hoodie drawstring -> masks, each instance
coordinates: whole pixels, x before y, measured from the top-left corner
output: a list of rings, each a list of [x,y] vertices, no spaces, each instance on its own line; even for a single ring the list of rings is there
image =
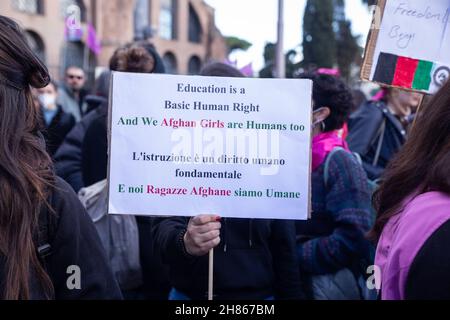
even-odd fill
[[[227,252],[228,241],[227,228],[227,218],[223,219],[224,226],[222,230],[223,239],[224,247],[224,252]],[[253,246],[253,219],[249,219],[249,247],[252,248]]]
[[[224,252],[227,252],[227,220],[225,217],[224,222],[224,231],[223,229],[222,234],[224,234]]]
[[[249,221],[249,245],[251,249],[253,245],[253,221],[251,218]]]

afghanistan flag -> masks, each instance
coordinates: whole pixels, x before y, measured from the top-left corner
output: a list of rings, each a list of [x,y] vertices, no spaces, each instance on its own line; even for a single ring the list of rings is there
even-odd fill
[[[450,69],[447,67],[428,61],[409,58],[387,53],[380,53],[373,80],[377,82],[399,87],[429,92],[434,91],[436,87],[442,86],[448,76]]]

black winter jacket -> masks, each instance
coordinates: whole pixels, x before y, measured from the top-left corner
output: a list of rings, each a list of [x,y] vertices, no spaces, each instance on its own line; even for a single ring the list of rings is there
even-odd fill
[[[108,152],[107,124],[108,112],[107,107],[103,107],[96,112],[98,116],[94,119],[92,121],[86,129],[84,139],[81,146],[82,158],[81,165],[83,180],[86,186],[89,186],[107,178]]]
[[[82,145],[87,129],[93,121],[99,117],[103,109],[107,107],[107,99],[101,98],[96,103],[103,103],[83,118],[81,122],[78,123],[66,137],[60,148],[58,149],[54,158],[57,174],[72,186],[73,189],[77,192],[82,188],[86,186],[83,180],[82,173]]]
[[[54,235],[50,231],[47,239],[51,249],[50,255],[45,258],[45,268],[53,284],[55,293],[54,298],[58,300],[85,300],[122,299],[120,289],[110,268],[109,263],[96,230],[84,208],[68,184],[58,178],[56,182],[56,187],[51,198],[51,205],[57,215],[53,218],[55,222]],[[70,266],[77,266],[81,272],[81,289],[70,289],[67,285],[68,279],[71,275],[68,271]],[[46,299],[36,279],[31,278],[31,298],[35,300]],[[0,292],[4,292],[5,262],[5,257],[0,254]],[[36,242],[36,246],[42,245]]]
[[[359,154],[363,161],[363,166],[371,180],[379,179],[389,162],[405,143],[407,131],[406,130],[396,116],[392,114],[383,102],[374,102],[372,101],[365,104],[356,112],[351,117],[348,123],[349,129],[349,133],[347,140],[350,150]],[[381,138],[382,142],[378,161],[374,164],[376,156],[377,148]],[[383,123],[385,123],[384,135],[381,137],[381,135]]]
[[[45,127],[44,120],[44,116],[41,110],[41,120],[43,127],[42,133],[45,139],[48,153],[53,157],[58,149],[60,147],[68,133],[72,130],[76,123],[75,119],[72,114],[67,113],[62,110],[61,106],[58,106],[58,110],[56,114],[49,125]]]
[[[224,219],[221,231],[221,244],[215,249],[214,290],[216,300],[263,300],[273,296],[277,299],[303,299],[303,292],[301,288],[299,268],[295,248],[295,224],[291,221],[269,220],[231,219]],[[169,265],[171,281],[174,288],[191,298],[195,300],[207,300],[208,274],[208,256],[202,257],[194,257],[187,254],[182,240],[187,227],[189,218],[161,218],[156,221],[153,228],[155,250],[159,250],[164,262]]]

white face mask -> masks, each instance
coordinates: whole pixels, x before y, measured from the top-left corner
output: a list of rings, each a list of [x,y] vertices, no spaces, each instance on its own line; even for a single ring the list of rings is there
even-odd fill
[[[314,123],[313,124],[313,128],[314,128],[321,124],[323,121],[318,121]],[[318,113],[324,109],[323,107],[321,108],[320,108],[314,111],[313,114],[313,115]]]
[[[38,99],[43,108],[48,109],[52,109],[52,107],[54,107],[56,103],[56,96],[51,94],[42,94],[38,96]]]

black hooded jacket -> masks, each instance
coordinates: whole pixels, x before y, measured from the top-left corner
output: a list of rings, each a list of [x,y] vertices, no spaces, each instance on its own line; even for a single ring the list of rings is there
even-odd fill
[[[43,128],[42,132],[45,138],[48,153],[53,157],[58,149],[60,147],[68,133],[72,130],[76,123],[75,118],[70,114],[63,111],[61,106],[57,106],[58,109],[56,114],[49,125],[45,125],[44,117],[42,109],[40,112],[40,118]]]
[[[263,300],[273,297],[277,299],[303,299],[303,292],[301,288],[299,268],[295,248],[295,226],[293,221],[271,220],[224,219],[221,231],[221,244],[215,249],[214,260],[214,291],[216,300]],[[195,300],[207,300],[208,276],[208,256],[202,257],[195,257],[188,255],[184,247],[183,238],[190,218],[173,218],[157,219],[153,227],[155,251],[159,251],[164,262],[169,265],[171,282],[174,288],[191,298]]]
[[[86,131],[93,121],[104,114],[105,110],[103,109],[107,109],[107,99],[100,97],[91,97],[91,102],[87,104],[95,105],[94,110],[86,115],[68,134],[54,156],[56,170],[58,175],[71,185],[73,189],[77,192],[82,188],[86,186],[83,180],[82,173],[82,146]]]
[[[379,179],[389,162],[400,149],[405,142],[407,133],[401,122],[390,112],[385,103],[371,101],[363,105],[356,113],[352,115],[348,123],[349,129],[349,133],[347,140],[350,150],[359,154],[363,161],[363,166],[369,178],[373,180]],[[378,161],[375,160],[379,142],[381,144]],[[384,132],[382,129],[385,123]],[[381,135],[382,131],[385,134]]]

